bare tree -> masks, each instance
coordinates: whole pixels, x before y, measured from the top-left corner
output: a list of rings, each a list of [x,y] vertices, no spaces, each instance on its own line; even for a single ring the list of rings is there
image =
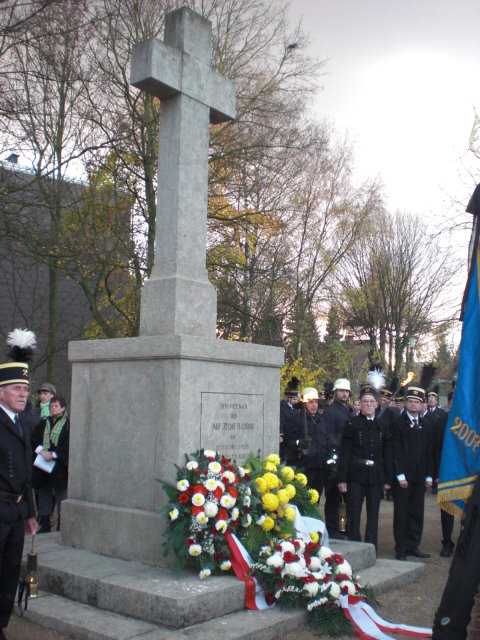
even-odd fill
[[[38,194],[40,207],[36,218],[26,227],[18,223],[11,228],[16,238],[22,238],[33,254],[48,266],[49,293],[47,306],[48,326],[48,377],[53,380],[57,334],[58,284],[60,271],[60,258],[57,249],[63,230],[63,215],[66,209],[75,206],[70,197],[79,191],[70,189],[66,177],[69,164],[83,153],[88,144],[88,132],[81,112],[84,99],[83,89],[86,77],[91,71],[82,59],[88,32],[84,27],[89,17],[88,2],[67,0],[61,3],[51,3],[15,32],[15,37],[3,59],[2,80],[2,92],[0,102],[0,134],[7,146],[30,159],[33,191]]]
[[[342,309],[345,326],[354,331],[358,337],[368,336],[370,343],[370,357],[375,360],[379,353],[384,356],[390,372],[399,375],[410,338],[426,336],[435,327],[453,318],[455,311],[450,294],[450,288],[457,266],[457,261],[452,257],[447,241],[436,233],[426,231],[419,216],[398,212],[394,215],[385,214],[379,217],[376,224],[361,240],[356,251],[347,258],[338,275],[337,298]]]

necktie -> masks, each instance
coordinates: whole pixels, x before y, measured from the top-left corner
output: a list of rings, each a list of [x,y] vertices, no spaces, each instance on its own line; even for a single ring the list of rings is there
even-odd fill
[[[17,414],[15,414],[15,417],[14,422],[17,428],[18,432],[21,436],[23,439],[23,431]]]
[[[418,427],[418,420],[419,419],[415,418],[413,420],[415,428],[416,430]]]

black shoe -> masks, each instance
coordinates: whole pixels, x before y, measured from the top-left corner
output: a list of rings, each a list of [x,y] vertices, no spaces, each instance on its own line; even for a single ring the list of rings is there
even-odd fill
[[[454,543],[452,542],[450,543],[442,543],[443,545],[442,549],[439,555],[442,557],[450,557],[453,553],[454,547]]]
[[[331,539],[340,540],[344,540],[344,541],[348,540],[348,537],[343,533],[336,531],[331,534],[329,532],[329,538]]]
[[[396,560],[402,561],[406,561],[407,559],[406,555],[403,553],[397,553],[395,557]]]
[[[425,552],[421,551],[417,548],[417,549],[408,550],[406,551],[406,555],[410,555],[419,558],[430,558],[431,556],[430,554]]]

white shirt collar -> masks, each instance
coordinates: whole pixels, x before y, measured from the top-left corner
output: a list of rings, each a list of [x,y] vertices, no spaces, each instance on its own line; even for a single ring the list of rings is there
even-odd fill
[[[0,406],[7,414],[12,421],[13,422],[15,422],[15,418],[17,414],[0,402]]]

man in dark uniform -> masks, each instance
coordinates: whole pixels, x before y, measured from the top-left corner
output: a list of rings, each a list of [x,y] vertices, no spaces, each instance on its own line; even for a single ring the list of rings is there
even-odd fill
[[[384,491],[391,487],[385,480],[392,474],[384,469],[387,462],[387,429],[375,416],[378,403],[376,389],[367,383],[360,390],[361,413],[347,421],[344,427],[340,450],[338,470],[338,487],[340,492],[346,495],[348,534],[350,540],[361,541],[360,524],[363,502],[366,497],[366,514],[367,518],[364,542],[373,543],[377,549],[378,537],[378,521],[380,504]]]
[[[299,379],[293,376],[285,388],[284,395],[284,399],[280,404],[280,458],[285,461],[286,457],[284,442],[285,425],[295,417],[298,412],[297,404],[299,399]]]
[[[348,405],[350,394],[350,381],[344,378],[340,378],[334,381],[333,389],[334,399],[332,404],[327,405],[323,414],[327,425],[328,440],[330,449],[330,453],[338,455],[341,443],[344,425],[350,417],[353,417],[353,412]],[[325,511],[325,522],[330,538],[344,538],[344,536],[339,530],[339,507],[342,497],[338,489],[334,465],[330,465],[331,469],[330,479],[326,490]]]
[[[305,387],[301,393],[302,408],[291,421],[287,423],[285,431],[285,445],[292,458],[296,457],[298,466],[304,469],[310,487],[316,489],[321,496],[327,482],[328,472],[326,467],[327,443],[327,429],[323,416],[318,413],[319,396],[317,390],[312,387]]]
[[[435,388],[427,393],[427,411],[425,415],[424,420],[429,426],[432,432],[434,447],[434,466],[432,490],[433,495],[437,493],[438,485],[439,468],[441,451],[438,451],[438,447],[443,441],[443,433],[445,429],[448,413],[439,407],[438,396],[438,384]]]
[[[29,392],[28,373],[28,365],[24,363],[15,362],[0,365],[0,640],[5,638],[2,630],[7,626],[13,609],[16,590],[18,585],[23,549],[25,531],[34,535],[38,527],[35,516],[35,508],[31,480],[31,449],[29,432],[20,422],[18,416],[25,408]]]
[[[432,640],[464,640],[467,636],[467,626],[470,620],[473,605],[480,583],[480,556],[479,552],[480,536],[480,476],[477,476],[471,497],[469,498],[464,523],[464,527],[458,539],[457,546],[450,569],[448,578],[434,622]]]
[[[438,422],[435,426],[433,433],[433,444],[434,470],[433,481],[438,487],[440,465],[444,439],[449,413],[443,410],[439,417]],[[455,545],[452,539],[454,524],[454,516],[441,509],[442,544],[442,548],[440,552],[440,556],[445,557],[450,557],[453,553]],[[450,411],[453,400],[453,391],[448,394],[448,409]]]
[[[380,393],[379,406],[377,407],[376,414],[377,416],[383,414],[389,407],[390,403],[392,400],[392,391],[386,388],[382,388]]]
[[[417,387],[408,387],[405,398],[405,408],[393,423],[392,436],[393,467],[395,476],[393,487],[394,507],[394,532],[397,560],[406,560],[406,555],[411,555],[421,558],[427,558],[431,555],[420,551],[419,547],[423,532],[425,486],[432,487],[433,462],[431,433],[428,427],[424,427],[419,416],[425,395],[424,389]]]

